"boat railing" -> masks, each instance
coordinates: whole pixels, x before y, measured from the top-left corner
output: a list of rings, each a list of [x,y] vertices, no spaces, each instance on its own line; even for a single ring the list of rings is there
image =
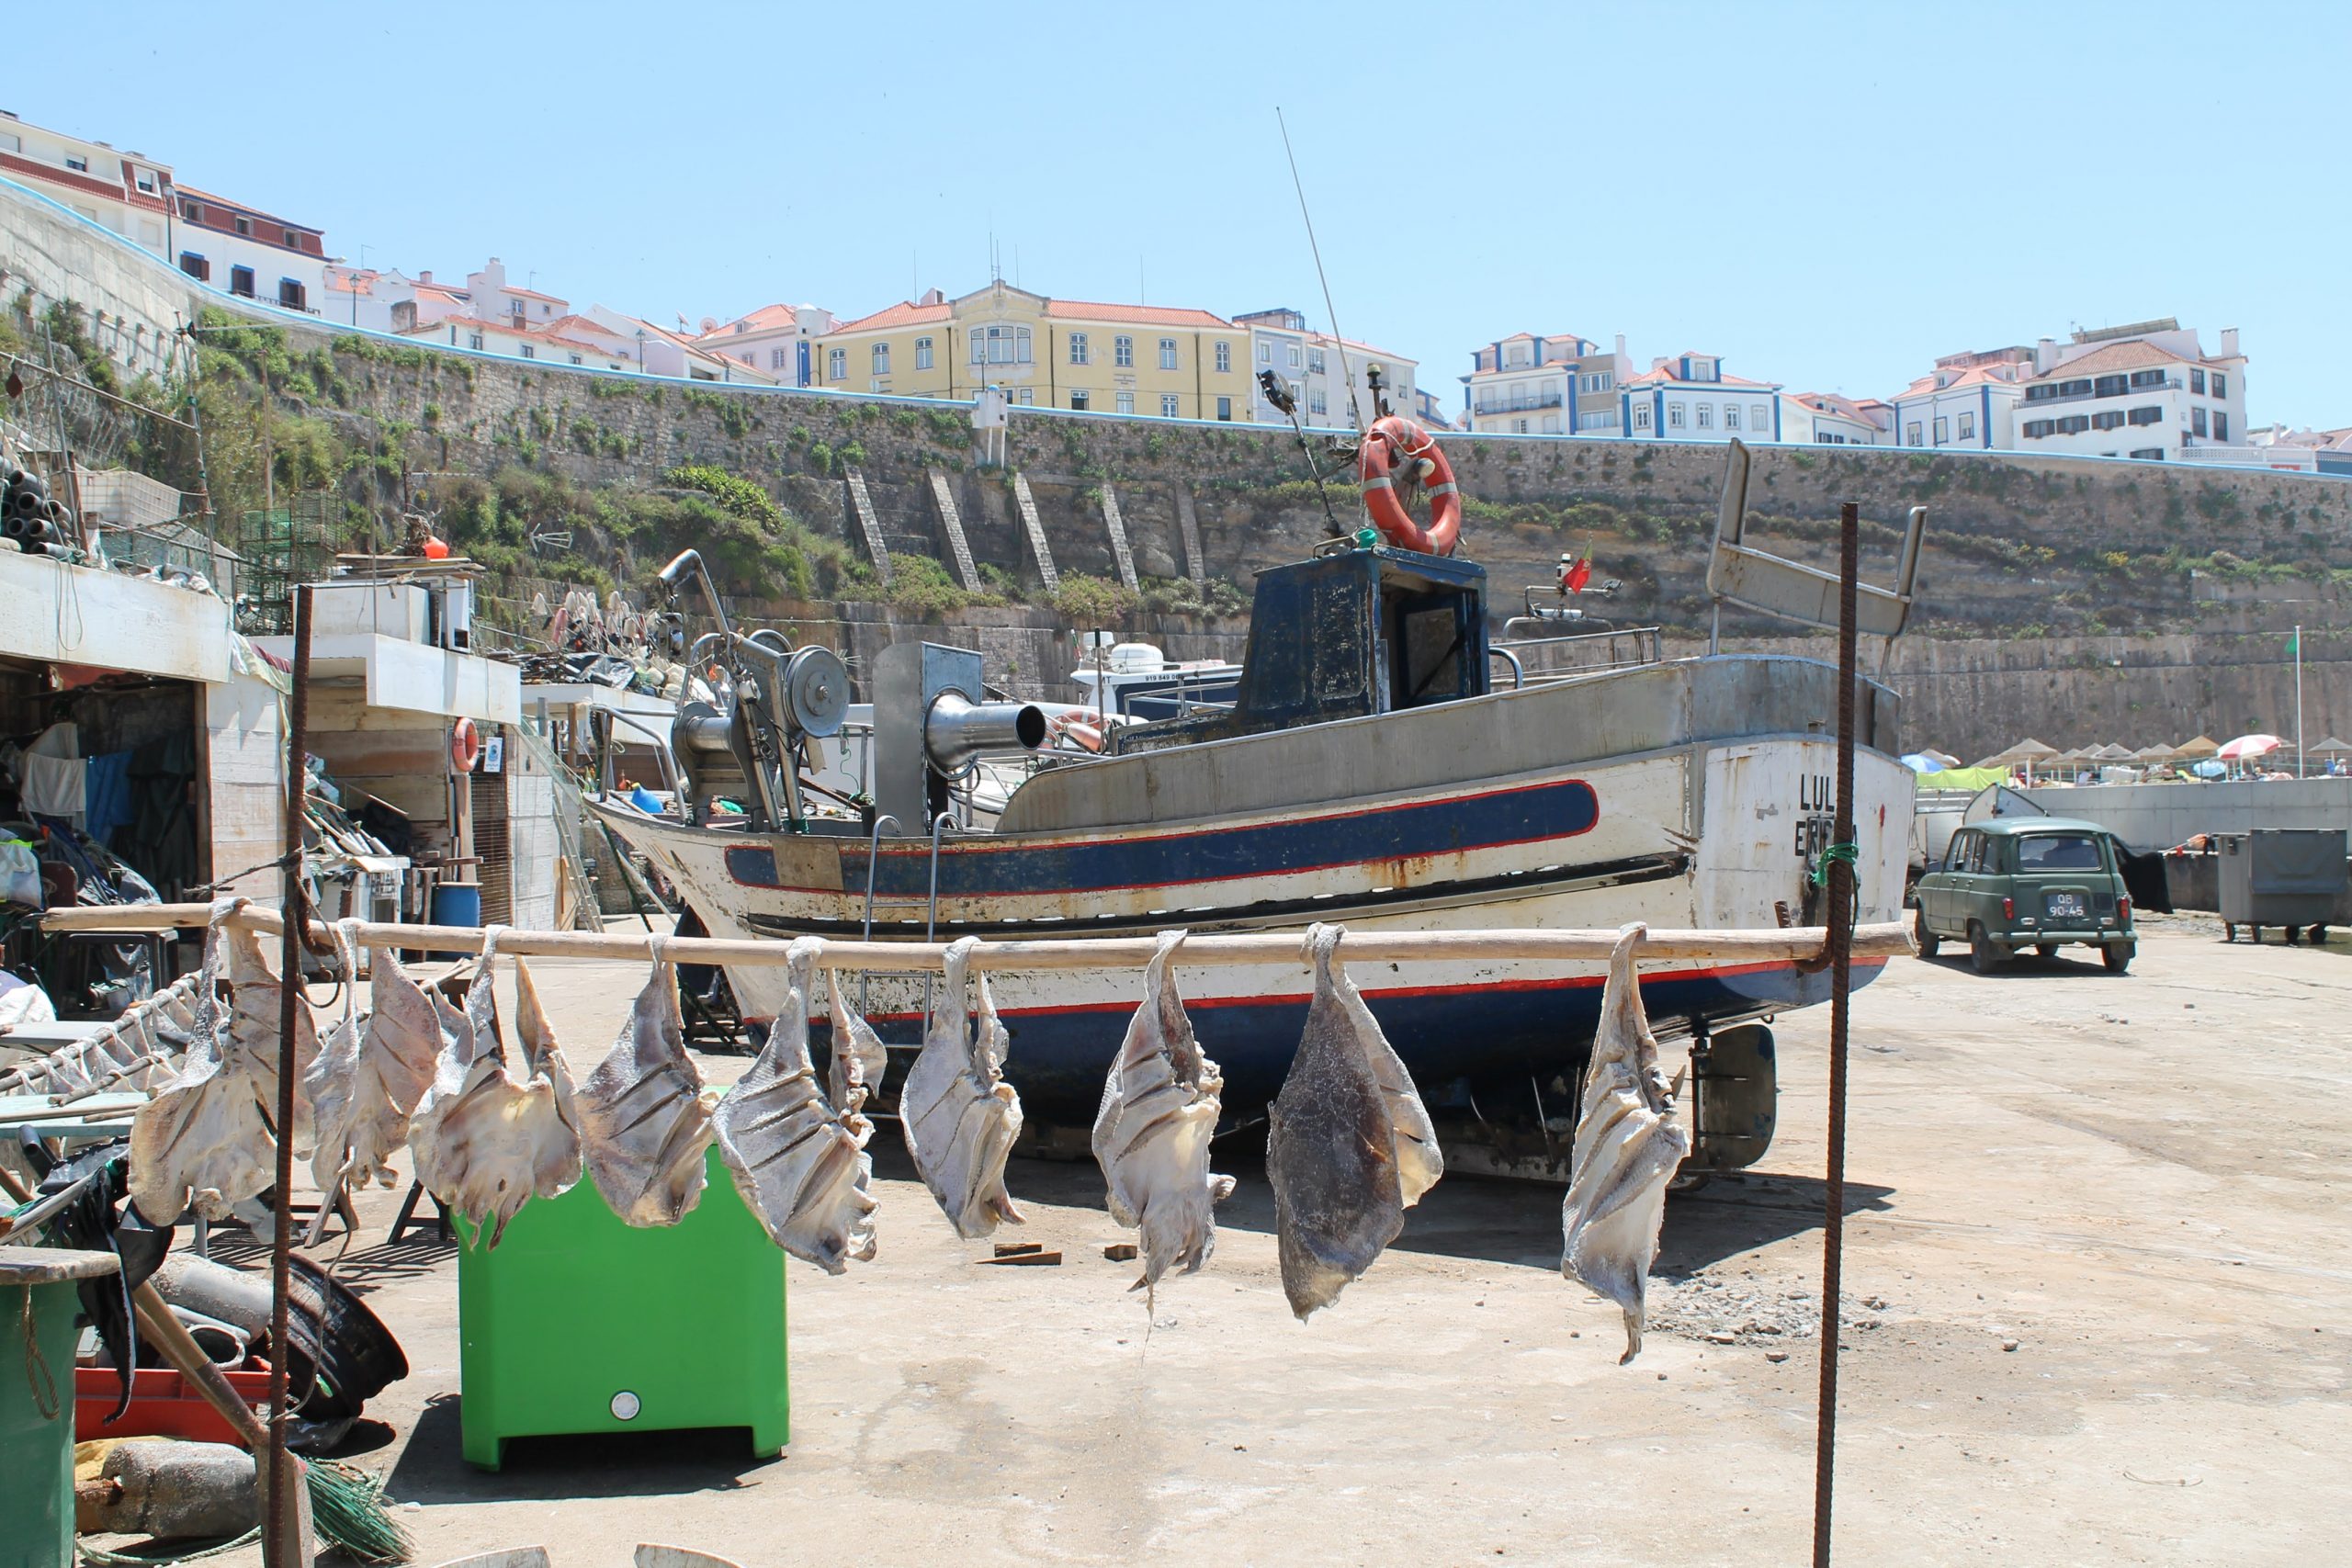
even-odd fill
[[[1532,680],[1587,675],[1663,663],[1662,627],[1650,626],[1532,637],[1511,637],[1508,642],[1490,644],[1490,652],[1510,661],[1518,685]]]

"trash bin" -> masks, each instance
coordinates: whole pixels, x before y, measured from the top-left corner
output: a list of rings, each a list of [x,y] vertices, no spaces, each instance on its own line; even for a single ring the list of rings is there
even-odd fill
[[[482,888],[477,884],[437,883],[430,890],[427,910],[428,924],[449,927],[480,928],[482,918]],[[427,951],[427,956],[458,956],[455,950]]]
[[[79,1307],[75,1280],[117,1273],[119,1265],[114,1254],[18,1245],[0,1248],[0,1320],[5,1320],[6,1337],[20,1351],[0,1359],[0,1568],[71,1568],[74,1562],[74,1447],[75,1321]]]
[[[748,1427],[756,1454],[774,1457],[789,1440],[784,1256],[744,1204],[715,1146],[709,1153],[707,1183],[696,1206],[673,1227],[632,1228],[613,1213],[588,1178],[558,1199],[532,1199],[514,1215],[495,1250],[478,1249],[472,1225],[459,1220],[462,1452],[468,1462],[491,1471],[502,1467],[505,1441],[513,1437],[711,1427]]]
[[[2227,937],[2234,941],[2237,926],[2247,926],[2257,943],[2263,925],[2284,927],[2291,942],[2300,929],[2311,928],[2316,940],[2334,915],[2347,882],[2346,835],[2342,829],[2258,829],[2248,832],[2216,836],[2219,868],[2218,901]]]

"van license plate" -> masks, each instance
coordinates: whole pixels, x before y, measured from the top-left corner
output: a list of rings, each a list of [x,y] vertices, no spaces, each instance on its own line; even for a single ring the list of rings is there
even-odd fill
[[[2048,894],[2046,900],[2046,912],[2050,917],[2078,919],[2086,918],[2087,913],[2085,895],[2074,892]]]

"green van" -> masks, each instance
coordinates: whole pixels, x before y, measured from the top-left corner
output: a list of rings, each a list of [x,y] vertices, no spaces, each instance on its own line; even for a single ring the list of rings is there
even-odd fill
[[[2137,950],[2130,899],[2122,874],[2122,848],[2108,829],[2089,821],[2034,816],[1965,825],[1953,833],[1943,865],[1922,876],[1917,886],[1917,932],[1921,956],[1933,959],[1944,939],[1968,942],[1973,969],[1988,974],[2026,946],[2047,958],[2067,942],[2098,946],[2109,971],[2125,974]]]

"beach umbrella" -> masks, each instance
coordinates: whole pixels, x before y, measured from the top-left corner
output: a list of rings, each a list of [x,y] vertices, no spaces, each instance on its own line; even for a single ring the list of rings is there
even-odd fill
[[[2159,742],[2143,748],[2132,754],[2135,761],[2157,761],[2169,760],[2179,754],[2171,747]]]
[[[2116,761],[2129,761],[2136,760],[2135,754],[2131,749],[2123,747],[2119,743],[2109,743],[2098,749],[2096,754],[2105,760]]]
[[[2028,737],[2004,750],[1978,762],[1978,767],[2007,767],[2031,763],[2053,759],[2059,755],[2057,749]]]
[[[2264,756],[2286,744],[2278,736],[2264,733],[2253,733],[2235,738],[2219,748],[2216,756],[2223,761],[2242,761]]]
[[[2182,744],[2174,753],[2177,756],[2194,758],[2211,758],[2220,751],[2220,744],[2208,737],[2200,734],[2194,739]]]
[[[2190,771],[2199,778],[2215,779],[2224,777],[2228,772],[2227,763],[2210,759],[2193,763]]]
[[[2312,755],[2333,755],[2352,754],[2352,743],[2332,737],[2308,749]]]
[[[1945,764],[1928,753],[1910,753],[1899,758],[1902,763],[1920,774],[1928,774],[1943,771]]]
[[[1933,748],[1926,748],[1917,754],[1932,760],[1944,769],[1958,768],[1961,764],[1961,759],[1955,756]]]

